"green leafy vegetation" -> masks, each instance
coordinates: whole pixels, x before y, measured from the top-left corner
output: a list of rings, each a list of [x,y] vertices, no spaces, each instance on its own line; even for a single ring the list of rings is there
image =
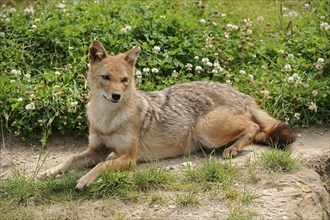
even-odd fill
[[[20,2],[10,1],[1,8],[0,24],[0,124],[20,137],[33,137],[45,140],[52,131],[82,135],[86,134],[88,125],[85,114],[85,106],[88,101],[88,87],[86,83],[87,57],[88,48],[93,38],[101,41],[109,52],[121,53],[138,44],[142,47],[142,52],[137,62],[136,79],[140,89],[150,91],[163,88],[178,83],[195,80],[212,80],[229,84],[241,91],[252,95],[262,107],[275,117],[288,121],[294,125],[307,126],[313,124],[324,124],[328,122],[330,113],[329,36],[329,1],[314,1],[309,7],[298,1],[265,1],[261,2],[239,1],[218,1],[214,0],[202,1],[202,6],[192,1],[128,1],[98,1],[87,0],[81,1]]]

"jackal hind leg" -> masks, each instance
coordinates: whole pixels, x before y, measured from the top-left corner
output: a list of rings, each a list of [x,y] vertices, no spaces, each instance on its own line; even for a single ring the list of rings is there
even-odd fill
[[[208,148],[215,149],[224,146],[229,143],[232,143],[232,145],[225,149],[223,153],[223,158],[228,158],[235,155],[239,152],[246,146],[252,143],[255,137],[260,130],[259,126],[251,120],[251,118],[248,113],[244,112],[236,112],[231,109],[223,107],[220,107],[200,117],[196,125],[195,136],[196,140],[200,142],[204,146]]]

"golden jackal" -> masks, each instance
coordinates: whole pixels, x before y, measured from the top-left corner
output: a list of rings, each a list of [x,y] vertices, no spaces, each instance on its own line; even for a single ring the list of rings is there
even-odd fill
[[[89,146],[84,152],[70,157],[61,164],[44,172],[41,176],[55,176],[74,168],[95,167],[79,179],[76,188],[81,189],[88,186],[101,175],[106,168],[113,170],[122,170],[132,168],[136,166],[137,161],[159,159],[183,155],[197,150],[201,147],[213,149],[232,143],[224,151],[223,156],[227,158],[238,153],[246,146],[252,143],[260,143],[267,144],[274,143],[281,147],[291,143],[297,138],[289,125],[273,118],[263,111],[259,109],[255,101],[249,96],[235,90],[229,86],[214,82],[206,81],[198,81],[176,85],[163,90],[148,93],[137,90],[134,81],[134,73],[135,63],[140,51],[140,47],[135,47],[129,51],[115,56],[109,56],[99,41],[94,41],[89,51],[89,67],[88,80],[91,96],[87,109],[87,113],[90,124],[89,133]],[[106,160],[111,151],[118,155],[117,159]]]

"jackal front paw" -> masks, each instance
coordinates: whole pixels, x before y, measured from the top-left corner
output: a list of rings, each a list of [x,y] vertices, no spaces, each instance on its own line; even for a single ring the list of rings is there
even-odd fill
[[[37,179],[40,179],[46,177],[54,178],[59,175],[63,173],[60,167],[55,167],[51,168],[45,171],[40,173],[37,177]]]
[[[81,177],[77,182],[77,184],[75,188],[79,190],[83,190],[85,188],[89,187],[99,176],[94,175],[89,173],[87,173],[87,174]]]
[[[81,190],[85,188],[90,186],[103,172],[103,164],[101,163],[97,165],[91,170],[86,174],[80,178],[77,182],[76,189]]]
[[[236,155],[237,155],[238,151],[237,151],[236,147],[228,147],[230,148],[226,148],[223,153],[223,157],[224,159],[228,159]]]

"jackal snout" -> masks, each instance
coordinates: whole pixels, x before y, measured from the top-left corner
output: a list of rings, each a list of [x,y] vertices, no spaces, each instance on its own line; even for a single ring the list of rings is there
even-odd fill
[[[119,101],[121,97],[121,94],[120,94],[116,92],[114,92],[113,94],[112,92],[111,98],[112,96],[112,101],[115,102]]]

